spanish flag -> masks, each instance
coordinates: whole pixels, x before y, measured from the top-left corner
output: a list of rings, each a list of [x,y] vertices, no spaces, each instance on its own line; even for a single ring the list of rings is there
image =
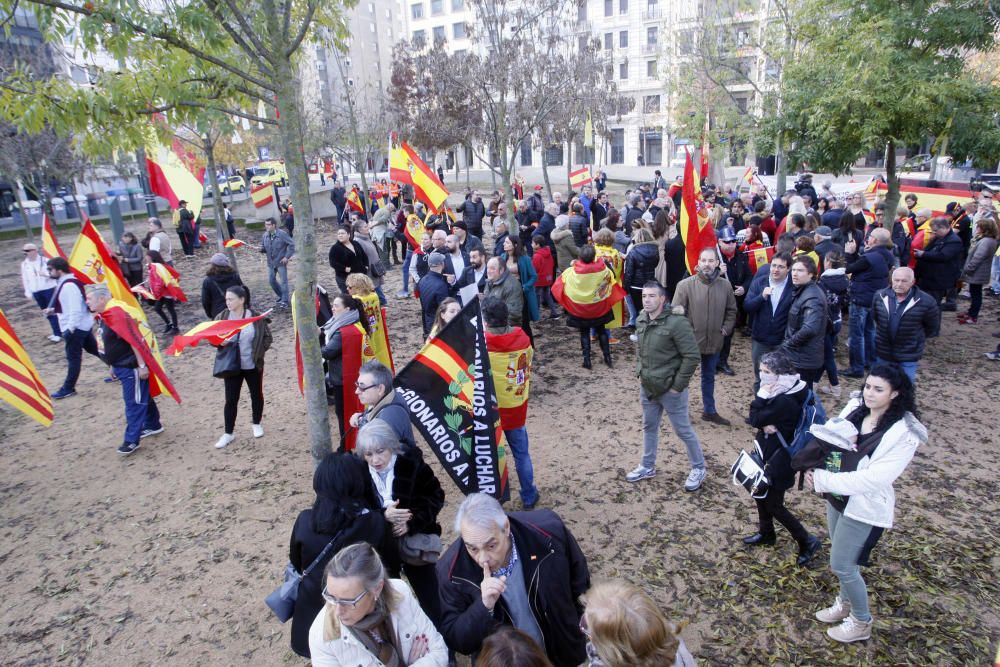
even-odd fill
[[[232,320],[227,319],[207,321],[198,324],[182,335],[175,336],[172,343],[165,351],[168,355],[179,356],[185,347],[196,347],[201,341],[205,341],[214,346],[222,345],[228,339],[236,335],[249,325],[267,316],[271,312],[268,311],[259,315],[247,318]]]
[[[911,257],[908,266],[913,270],[916,266],[918,259],[912,252],[912,250],[924,250],[930,243],[934,237],[930,225],[930,220],[927,220],[920,226],[914,235],[911,242]]]
[[[261,208],[275,201],[275,191],[273,183],[266,183],[256,186],[251,185],[251,198],[255,208]]]
[[[355,187],[347,196],[346,200],[351,209],[361,214],[365,214],[365,210],[357,189]]]
[[[391,147],[390,154],[390,179],[398,182],[412,185],[416,197],[427,205],[429,209],[434,212],[440,211],[449,194],[446,188],[433,171],[405,141]]]
[[[151,130],[149,134],[149,142],[146,146],[146,163],[150,179],[150,187],[152,192],[166,199],[172,209],[177,209],[179,200],[186,200],[189,208],[197,220],[201,210],[203,199],[203,171],[197,176],[182,157],[183,150],[176,139],[172,147],[160,144]]]
[[[149,393],[152,398],[168,392],[177,403],[181,403],[180,397],[163,368],[155,336],[142,315],[140,309],[112,298],[103,312],[96,315],[98,319],[108,326],[128,344],[138,349],[143,360],[149,369]]]
[[[207,243],[208,241],[208,236],[203,232],[199,232],[198,238],[200,243]]]
[[[51,222],[47,214],[44,214],[42,228],[42,254],[48,258],[61,257],[66,258],[65,254],[58,242],[53,230]]]
[[[395,373],[386,322],[386,310],[382,308],[377,294],[373,292],[357,298],[362,306],[363,314],[368,324],[370,346],[374,358],[391,370]]]
[[[703,248],[715,246],[717,242],[714,229],[709,220],[708,213],[701,195],[701,189],[698,183],[690,153],[687,153],[682,188],[682,201],[678,229],[685,247],[685,258],[688,274],[694,275],[700,253]]]
[[[117,262],[112,256],[103,239],[89,219],[85,219],[81,232],[68,259],[71,268],[75,276],[84,284],[106,283],[114,299],[122,302],[138,310],[140,320],[145,321],[145,316],[142,312],[136,299],[123,275]]]
[[[571,187],[575,189],[581,188],[585,185],[592,183],[592,178],[589,166],[586,166],[571,172],[569,175]]]
[[[775,246],[765,247],[760,242],[755,242],[750,246],[744,246],[742,252],[748,255],[748,259],[751,271],[751,273],[755,275],[759,267],[769,264],[775,252]]]
[[[21,412],[47,427],[52,424],[54,417],[52,401],[24,348],[2,310],[0,310],[0,398]]]
[[[164,264],[156,263],[149,263],[149,279],[150,289],[156,299],[168,297],[184,303],[188,300],[179,283],[180,274],[173,268]]]
[[[342,371],[342,386],[345,422],[345,431],[342,444],[345,450],[352,451],[355,446],[357,429],[351,427],[346,423],[350,416],[365,409],[360,402],[356,390],[356,386],[361,366],[371,359],[370,353],[369,340],[362,325],[358,322],[340,328],[342,347],[341,365]]]
[[[504,430],[516,429],[525,426],[528,403],[533,352],[529,338],[521,328],[515,327],[511,332],[503,334],[491,334],[488,330],[485,334],[493,380],[498,402],[501,423]]]
[[[614,274],[601,259],[590,264],[577,261],[559,276],[552,288],[553,297],[572,315],[581,319],[596,319],[605,316],[616,303],[620,303],[625,296],[625,290],[616,283]]]
[[[238,239],[229,239],[224,242],[224,246],[227,248],[232,248],[245,247],[246,243]]]
[[[610,267],[614,275],[616,284],[624,290],[623,279],[624,260],[618,250],[613,247],[607,246],[600,246],[595,244],[596,256],[599,259],[603,259]],[[625,326],[627,322],[626,311],[624,300],[616,302],[612,309],[613,320],[607,324],[607,328],[621,328]]]
[[[415,214],[411,214],[407,216],[403,232],[406,239],[412,248],[419,253],[422,252],[420,242],[422,237],[426,230],[424,222]]]

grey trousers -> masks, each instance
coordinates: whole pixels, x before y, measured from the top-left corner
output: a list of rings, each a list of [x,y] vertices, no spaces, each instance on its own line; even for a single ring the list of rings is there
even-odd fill
[[[644,449],[641,465],[651,469],[655,464],[660,425],[665,411],[677,436],[684,442],[692,468],[705,469],[705,459],[698,438],[690,423],[688,389],[678,393],[667,392],[654,399],[648,397],[644,389],[640,388],[640,396],[643,413],[643,441]]]

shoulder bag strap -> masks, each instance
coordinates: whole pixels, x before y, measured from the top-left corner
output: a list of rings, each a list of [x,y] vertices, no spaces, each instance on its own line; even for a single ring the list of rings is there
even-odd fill
[[[334,537],[324,548],[321,552],[302,573],[302,577],[305,578],[314,569],[316,565],[322,562],[333,547],[343,532],[341,529]]]

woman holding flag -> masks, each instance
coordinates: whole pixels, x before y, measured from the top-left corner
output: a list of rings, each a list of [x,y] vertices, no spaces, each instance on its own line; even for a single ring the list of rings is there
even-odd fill
[[[350,407],[350,415],[360,411],[355,392],[355,386],[369,330],[367,318],[363,316],[363,307],[358,300],[347,294],[339,294],[331,300],[332,316],[323,326],[326,342],[322,349],[322,354],[328,365],[327,382],[333,398],[342,443],[346,443],[346,432],[344,417],[346,408]]]
[[[238,334],[225,340],[222,346],[238,346],[238,368],[223,377],[225,390],[224,421],[225,431],[215,444],[216,449],[226,448],[234,439],[234,431],[242,385],[246,383],[251,398],[252,430],[255,439],[265,435],[261,423],[263,411],[263,374],[264,356],[272,341],[271,333],[266,319],[261,319],[242,328]],[[218,320],[239,320],[253,317],[253,313],[247,305],[248,292],[243,286],[235,285],[228,288],[225,295],[226,309],[213,319]]]
[[[187,302],[187,298],[180,286],[179,281],[180,274],[172,267],[165,264],[160,253],[154,250],[148,250],[146,254],[148,262],[148,279],[149,289],[156,313],[163,319],[166,326],[163,333],[168,334],[172,333],[180,334],[175,306],[175,301]],[[168,318],[164,310],[171,316]]]
[[[595,253],[598,259],[605,261],[614,274],[616,283],[624,289],[623,280],[625,261],[619,251],[614,248],[614,232],[605,226],[593,234]],[[625,327],[629,319],[623,302],[618,302],[612,309],[613,318],[608,325],[611,330]]]
[[[583,358],[583,368],[592,369],[590,329],[596,329],[605,364],[612,367],[609,336],[604,326],[613,319],[612,308],[626,296],[624,290],[617,283],[613,272],[604,261],[596,259],[596,251],[592,245],[584,245],[579,252],[579,258],[559,276],[552,290],[556,299],[567,313],[567,325],[579,329]]]

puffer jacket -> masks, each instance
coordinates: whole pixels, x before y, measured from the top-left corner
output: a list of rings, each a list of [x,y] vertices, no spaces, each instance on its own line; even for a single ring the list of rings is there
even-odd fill
[[[934,238],[917,260],[917,283],[922,290],[929,291],[942,291],[954,288],[962,270],[963,247],[961,239],[954,231],[950,231],[944,238]]]
[[[700,353],[708,355],[720,352],[724,343],[725,336],[733,332],[737,313],[737,306],[731,283],[720,276],[720,272],[717,268],[710,279],[698,273],[683,280],[678,284],[671,303],[684,308],[695,334]]]
[[[872,313],[875,329],[875,343],[877,357],[882,360],[897,362],[918,361],[923,355],[926,339],[939,336],[941,315],[938,305],[931,296],[914,287],[912,296],[901,317],[895,337],[891,337],[889,329],[891,300],[895,300],[896,296],[891,288],[887,288],[877,293],[874,299]]]
[[[846,272],[851,275],[850,294],[850,303],[864,307],[870,307],[875,293],[889,285],[889,277],[893,267],[894,258],[891,251],[887,248],[879,246],[868,250],[854,261],[850,262],[846,268]]]
[[[789,356],[795,369],[817,369],[823,366],[824,356],[824,340],[828,315],[826,295],[820,286],[813,282],[803,286],[789,286],[794,288],[794,297],[789,309],[784,341],[781,347]]]
[[[586,217],[575,214],[570,217],[569,224],[569,229],[571,230],[575,244],[579,248],[587,244],[589,240],[589,226]]]
[[[700,353],[691,324],[684,315],[683,307],[671,307],[668,303],[657,318],[651,320],[645,309],[638,315],[636,324],[638,375],[643,390],[648,398],[655,399],[670,390],[678,392],[684,391],[701,360]]]
[[[556,229],[552,232],[551,237],[556,251],[557,275],[561,275],[565,270],[571,266],[572,261],[578,257],[579,253],[579,249],[575,243],[572,232],[568,229]]]
[[[656,270],[659,260],[659,252],[657,246],[653,241],[634,245],[629,251],[625,259],[625,265],[623,277],[623,284],[626,289],[634,287],[641,288],[646,282],[656,279]]]
[[[962,272],[962,278],[970,284],[985,285],[990,283],[992,259],[997,250],[997,240],[990,237],[981,237],[973,241],[968,257]]]

